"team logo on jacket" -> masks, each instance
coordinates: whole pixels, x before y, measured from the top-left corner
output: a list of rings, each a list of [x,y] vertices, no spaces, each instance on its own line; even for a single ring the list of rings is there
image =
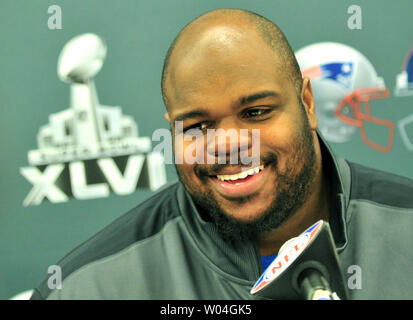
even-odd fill
[[[278,256],[274,260],[268,267],[252,288],[250,293],[254,294],[262,289],[281,275],[296,259],[304,250],[311,242],[314,237],[316,236],[322,225],[324,221],[320,220],[305,231],[301,235],[286,242],[281,248]]]

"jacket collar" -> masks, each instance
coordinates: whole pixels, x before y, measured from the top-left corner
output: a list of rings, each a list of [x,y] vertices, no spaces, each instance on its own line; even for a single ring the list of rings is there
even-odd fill
[[[317,132],[321,149],[323,170],[329,177],[331,192],[331,201],[330,220],[329,222],[338,252],[341,252],[347,246],[347,233],[346,214],[350,198],[351,175],[350,168],[344,159],[335,156],[330,147],[322,136],[318,130]]]
[[[176,193],[179,207],[186,226],[191,238],[201,255],[205,257],[204,261],[208,264],[219,273],[229,275],[240,284],[251,287],[261,274],[261,264],[259,260],[259,251],[257,246],[252,241],[242,241],[229,243],[223,240],[214,224],[206,221],[202,218],[191,197],[180,181]]]

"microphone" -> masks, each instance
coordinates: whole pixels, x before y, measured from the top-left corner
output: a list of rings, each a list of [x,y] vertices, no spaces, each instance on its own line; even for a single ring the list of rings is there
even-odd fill
[[[279,254],[263,273],[251,289],[250,293],[255,299],[268,300],[291,300],[295,299],[316,300],[333,300],[348,299],[348,293],[343,276],[331,231],[328,222],[320,220],[300,235],[285,242],[279,251]]]

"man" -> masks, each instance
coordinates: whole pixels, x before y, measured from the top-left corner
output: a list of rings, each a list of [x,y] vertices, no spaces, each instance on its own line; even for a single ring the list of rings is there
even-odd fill
[[[273,259],[283,243],[299,234],[315,222],[322,219],[330,222],[343,270],[356,266],[361,270],[361,281],[350,293],[350,298],[413,298],[413,280],[407,276],[413,265],[413,250],[407,250],[413,223],[413,184],[411,180],[357,165],[335,157],[317,132],[317,120],[309,78],[303,79],[291,48],[280,30],[265,18],[247,11],[223,9],[207,13],[194,20],[183,29],[170,47],[165,60],[162,81],[162,91],[167,111],[165,116],[174,132],[177,125],[182,124],[183,132],[174,136],[174,146],[180,144],[184,154],[193,154],[193,132],[206,136],[212,128],[222,132],[248,130],[247,139],[234,146],[230,139],[205,139],[199,161],[191,162],[186,158],[176,166],[180,181],[171,183],[74,250],[59,262],[63,275],[62,289],[53,291],[48,288],[46,279],[35,291],[33,299],[251,299],[249,291],[262,272],[267,258]],[[232,155],[253,155],[253,130],[259,130],[259,158],[252,167],[244,163],[229,163]],[[214,163],[204,160],[214,158]]]

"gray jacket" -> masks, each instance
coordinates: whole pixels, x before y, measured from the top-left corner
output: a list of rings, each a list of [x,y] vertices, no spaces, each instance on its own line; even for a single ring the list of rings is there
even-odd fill
[[[251,242],[228,243],[222,240],[212,223],[204,221],[199,214],[191,198],[179,181],[167,185],[129,212],[123,215],[101,231],[66,255],[58,264],[62,269],[62,288],[50,290],[47,277],[35,290],[32,299],[251,299],[249,291],[263,271],[257,246]],[[413,248],[410,244],[413,232],[413,180],[369,168],[334,157],[327,144],[321,139],[324,168],[329,174],[333,196],[330,223],[345,278],[348,284],[350,299],[413,299],[413,278],[410,274],[413,269]]]

